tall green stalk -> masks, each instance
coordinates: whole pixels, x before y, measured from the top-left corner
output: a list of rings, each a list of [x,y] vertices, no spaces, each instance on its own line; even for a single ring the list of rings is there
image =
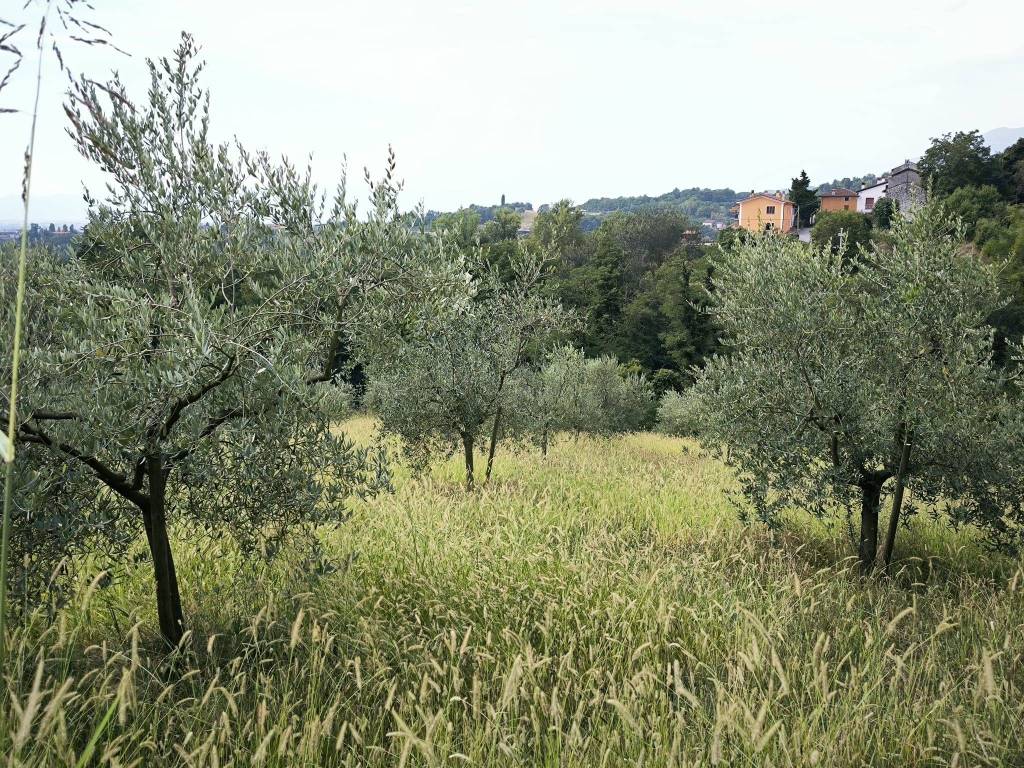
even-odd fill
[[[20,240],[17,289],[15,304],[15,322],[12,349],[12,366],[7,434],[2,525],[0,529],[0,673],[6,667],[7,601],[7,571],[16,445],[18,379],[19,373],[24,299],[26,287],[28,226],[32,170],[41,81],[43,54],[42,40],[50,7],[48,2],[38,40],[37,77],[28,147],[26,157],[23,197],[23,221]]]

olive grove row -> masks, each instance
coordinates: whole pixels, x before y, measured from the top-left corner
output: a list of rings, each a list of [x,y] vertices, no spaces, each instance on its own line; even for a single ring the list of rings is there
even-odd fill
[[[651,384],[610,357],[590,359],[564,342],[577,319],[552,300],[543,283],[558,249],[519,243],[497,265],[478,247],[426,228],[418,216],[401,211],[393,156],[379,180],[367,173],[368,205],[359,211],[343,179],[329,195],[315,185],[310,170],[209,137],[209,98],[200,85],[195,43],[186,34],[173,57],[149,63],[151,85],[145,103],[137,103],[117,77],[103,84],[83,78],[73,82],[67,107],[72,139],[109,178],[105,197],[92,201],[89,225],[70,254],[34,253],[27,287],[21,398],[17,404],[12,585],[25,603],[98,553],[113,567],[133,557],[143,537],[152,563],[160,633],[174,647],[186,632],[171,540],[177,535],[233,535],[244,551],[264,551],[267,537],[293,536],[345,520],[347,499],[388,489],[391,470],[383,447],[356,445],[337,431],[350,406],[348,377],[358,366],[367,378],[364,401],[417,465],[438,454],[461,454],[468,490],[477,484],[476,457],[485,456],[484,482],[490,478],[499,443],[536,444],[543,453],[557,434],[625,432],[648,427],[655,417]],[[1014,369],[994,365],[988,317],[1001,303],[995,272],[964,249],[963,230],[937,206],[927,206],[910,218],[896,217],[890,239],[870,249],[817,249],[777,236],[754,237],[719,255],[708,297],[725,349],[694,374],[692,389],[663,396],[658,418],[665,431],[697,435],[709,449],[727,445],[752,509],[769,525],[793,504],[825,516],[856,502],[860,509],[859,555],[865,567],[891,558],[900,521],[919,509],[979,528],[996,544],[1014,547],[1021,537],[1024,434]],[[11,335],[15,257],[0,253],[0,332]],[[879,554],[879,513],[886,493],[893,499]]]

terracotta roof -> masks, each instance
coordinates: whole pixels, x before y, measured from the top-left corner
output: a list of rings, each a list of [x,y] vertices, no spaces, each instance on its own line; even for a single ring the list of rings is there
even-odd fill
[[[767,198],[782,203],[787,203],[792,204],[792,202],[774,194],[768,193],[757,193],[749,196],[738,201],[737,205],[756,198]]]
[[[855,191],[844,188],[836,188],[826,193],[818,193],[818,197],[855,197],[858,193]]]

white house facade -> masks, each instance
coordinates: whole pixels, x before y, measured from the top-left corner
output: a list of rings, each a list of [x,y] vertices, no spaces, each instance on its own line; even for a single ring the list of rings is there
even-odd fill
[[[886,179],[881,179],[874,184],[863,188],[858,192],[857,209],[858,212],[867,214],[871,213],[877,201],[886,195],[888,183]]]

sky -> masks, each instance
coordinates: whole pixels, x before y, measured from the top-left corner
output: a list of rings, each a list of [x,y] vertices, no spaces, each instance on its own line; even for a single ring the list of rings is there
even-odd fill
[[[100,80],[116,68],[140,100],[146,98],[145,58],[171,54],[183,29],[192,33],[203,50],[214,137],[312,162],[317,179],[333,186],[346,154],[353,183],[361,181],[363,167],[382,170],[389,144],[395,147],[406,206],[450,210],[471,203],[494,204],[502,197],[539,204],[560,199],[662,193],[677,187],[783,188],[804,168],[815,183],[870,172],[879,173],[923,152],[930,138],[950,131],[1024,126],[1024,3],[1017,0],[898,0],[852,3],[746,0],[524,0],[517,2],[382,0],[276,0],[95,0],[93,20],[107,26],[127,57],[106,48],[64,47],[70,66]],[[50,58],[44,60],[31,221],[84,221],[81,186],[102,194],[103,177],[78,155],[65,130],[62,102],[66,84]],[[0,97],[0,106],[27,110],[0,118],[0,223],[19,218],[22,155],[27,138],[34,72],[28,61]],[[16,17],[22,0],[0,0],[0,17]]]

